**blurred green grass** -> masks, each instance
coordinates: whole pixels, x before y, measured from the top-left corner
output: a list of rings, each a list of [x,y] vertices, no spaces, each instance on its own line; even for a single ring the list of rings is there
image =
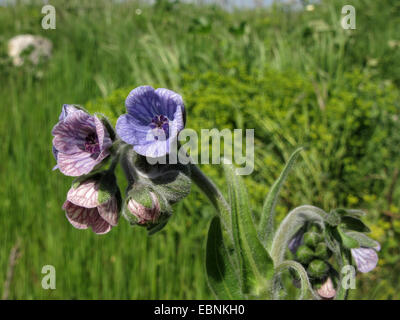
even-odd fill
[[[275,79],[286,89],[272,88],[280,102],[269,107],[288,106],[289,110],[299,112],[299,117],[307,118],[307,108],[290,109],[294,91],[314,96],[307,101],[309,109],[319,108],[338,90],[343,91],[349,84],[346,74],[355,70],[371,80],[379,97],[390,91],[387,101],[392,103],[398,95],[400,80],[400,47],[389,45],[389,41],[400,41],[397,29],[400,18],[400,6],[395,0],[327,1],[311,12],[292,12],[278,6],[265,9],[225,12],[214,6],[200,6],[162,1],[151,7],[128,1],[112,5],[106,1],[53,1],[57,11],[57,30],[41,30],[41,7],[37,5],[18,5],[14,7],[0,7],[0,97],[1,105],[0,132],[2,139],[0,151],[0,293],[4,288],[10,250],[19,240],[21,255],[15,267],[9,299],[204,299],[213,298],[206,284],[203,262],[205,237],[208,223],[214,212],[194,186],[192,195],[175,207],[174,217],[161,233],[149,238],[142,228],[130,228],[124,220],[106,236],[97,236],[92,233],[73,229],[67,221],[61,208],[71,181],[58,172],[51,172],[54,162],[51,152],[51,130],[64,103],[120,106],[125,91],[117,89],[147,84],[166,87],[182,93],[188,104],[189,124],[195,127],[197,123],[237,126],[255,120],[242,110],[236,111],[234,121],[229,122],[194,106],[222,102],[218,96],[230,95],[230,90],[241,90],[257,102],[258,90],[264,87],[252,79]],[[387,242],[380,266],[376,271],[359,279],[360,289],[351,294],[353,298],[399,299],[399,234],[398,217],[400,204],[398,184],[394,185],[389,209],[387,198],[394,170],[398,167],[399,154],[385,154],[398,163],[388,164],[377,160],[379,173],[384,172],[381,184],[366,187],[362,175],[357,182],[348,180],[344,186],[318,185],[318,179],[312,180],[312,188],[307,192],[311,177],[325,173],[333,167],[328,151],[323,159],[312,153],[305,158],[285,188],[286,192],[279,209],[281,218],[289,207],[311,201],[329,211],[331,205],[347,205],[360,207],[374,213],[374,235]],[[252,190],[255,211],[293,146],[300,141],[283,128],[275,128],[273,120],[259,125],[260,139],[268,138],[268,148],[257,149],[256,173],[246,180],[250,187],[256,181]],[[24,33],[39,34],[52,39],[54,46],[52,59],[41,67],[42,75],[30,68],[13,68],[6,59],[6,41],[13,36]],[[357,9],[357,31],[344,31],[339,26],[341,5],[353,3]],[[57,289],[46,291],[41,288],[41,269],[46,264],[55,265],[57,273]],[[394,149],[381,143],[377,147],[377,159],[388,150]],[[362,191],[358,197],[347,193],[351,185],[358,190],[357,183]],[[212,166],[209,171],[222,186],[217,167]],[[240,68],[241,74],[230,74],[232,62]],[[248,99],[240,103],[257,108]],[[383,215],[383,210],[390,212],[395,218]],[[248,77],[236,83],[230,79]],[[329,151],[334,153],[336,144],[332,144]],[[334,141],[340,146],[339,137],[335,136]],[[342,161],[339,156],[331,156],[336,161]],[[367,174],[370,163],[364,163]],[[358,179],[354,171],[351,180]],[[339,195],[336,190],[347,190]]]

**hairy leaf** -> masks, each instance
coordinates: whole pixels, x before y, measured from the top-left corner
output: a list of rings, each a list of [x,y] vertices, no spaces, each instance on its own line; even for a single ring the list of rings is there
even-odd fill
[[[293,152],[284,168],[279,177],[275,182],[271,188],[265,200],[262,212],[258,230],[259,235],[261,240],[265,247],[269,249],[271,245],[274,234],[274,230],[275,208],[278,198],[280,190],[295,162],[299,154],[304,148],[299,148]]]
[[[211,222],[208,233],[206,252],[206,267],[208,282],[211,289],[218,299],[244,299],[240,292],[240,288],[237,270],[236,271],[232,262],[231,262],[229,254],[223,240],[220,219],[219,217],[214,217]]]
[[[230,195],[232,227],[235,249],[239,263],[242,286],[243,293],[251,293],[257,295],[257,293],[265,289],[267,282],[273,278],[273,262],[269,254],[260,241],[252,219],[247,192],[242,180],[236,174],[232,165],[225,165],[224,167]]]

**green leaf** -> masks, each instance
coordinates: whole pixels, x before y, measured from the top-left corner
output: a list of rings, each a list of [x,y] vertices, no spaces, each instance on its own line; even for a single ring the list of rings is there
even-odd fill
[[[356,240],[349,236],[339,227],[337,229],[341,238],[343,246],[349,249],[355,248],[359,248],[360,246],[360,245],[357,240]]]
[[[223,240],[221,226],[219,217],[214,217],[211,222],[208,233],[206,252],[206,265],[207,277],[210,288],[218,299],[230,300],[239,299],[244,299],[240,292],[240,286],[237,272],[235,270],[232,263],[231,263],[229,254]]]
[[[372,239],[363,233],[358,232],[354,231],[343,231],[346,235],[347,236],[357,241],[361,247],[375,248],[379,247],[379,246],[378,242]]]
[[[304,148],[299,148],[293,152],[284,168],[279,177],[275,182],[271,188],[265,200],[262,212],[258,230],[259,236],[262,242],[266,248],[270,248],[274,234],[275,209],[279,194],[280,190],[295,162],[299,154]]]
[[[110,200],[111,199],[111,195],[109,191],[108,190],[104,190],[100,189],[98,191],[98,202],[101,203],[99,204],[104,203]]]
[[[346,216],[356,218],[360,218],[365,215],[365,212],[361,211],[362,210],[352,209],[338,208],[331,211],[334,212],[340,215],[341,216]]]
[[[256,295],[266,288],[268,281],[272,280],[273,274],[273,262],[269,254],[260,241],[252,219],[248,197],[244,184],[240,177],[235,174],[235,168],[231,165],[224,165],[225,172],[229,190],[231,207],[232,231],[234,242],[235,250],[238,259],[242,286],[242,292],[246,294],[249,293]]]
[[[367,232],[367,233],[371,231],[360,219],[348,216],[345,216],[341,218],[341,222],[340,225],[342,229],[350,230],[360,232]]]

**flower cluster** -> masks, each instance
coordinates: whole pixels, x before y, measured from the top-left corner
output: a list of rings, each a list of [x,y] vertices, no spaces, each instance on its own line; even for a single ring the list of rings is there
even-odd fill
[[[185,111],[182,97],[169,89],[155,89],[149,86],[142,86],[131,91],[126,100],[127,114],[121,115],[116,123],[116,133],[106,118],[101,115],[91,115],[80,106],[67,104],[63,105],[59,120],[52,130],[53,140],[53,154],[57,162],[55,168],[65,175],[76,177],[63,206],[68,220],[76,229],[85,229],[89,227],[97,234],[105,234],[117,225],[121,210],[129,223],[144,226],[150,229],[159,229],[160,225],[164,226],[171,213],[169,204],[186,195],[188,191],[180,192],[180,195],[164,194],[163,186],[169,189],[172,182],[187,186],[187,180],[177,175],[175,181],[154,182],[152,177],[141,171],[137,163],[142,162],[144,157],[157,158],[165,156],[170,152],[172,144],[176,142],[179,133],[185,126]],[[129,184],[123,206],[114,170],[119,162],[122,166]],[[107,169],[106,165],[111,157],[111,165]],[[157,170],[161,172],[159,167],[155,166],[152,171]]]
[[[338,266],[353,265],[362,273],[371,272],[377,265],[378,261],[378,257],[377,253],[380,249],[380,244],[366,235],[370,230],[361,220],[362,212],[351,210],[338,209],[331,212],[331,215],[336,215],[341,221],[333,226],[309,222],[302,227],[290,241],[288,246],[295,259],[305,267],[310,280],[319,296],[324,299],[331,299],[335,297],[337,293],[337,289],[340,285],[340,269],[338,273],[334,265],[336,259],[342,262]],[[343,256],[348,257],[345,261],[341,260]]]

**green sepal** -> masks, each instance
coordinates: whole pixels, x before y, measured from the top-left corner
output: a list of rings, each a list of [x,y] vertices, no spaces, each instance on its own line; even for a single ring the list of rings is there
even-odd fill
[[[107,171],[106,171],[100,175],[99,185],[98,196],[98,202],[101,204],[106,202],[110,200],[112,196],[116,194],[119,190],[118,187],[114,173]]]
[[[138,182],[133,185],[131,189],[127,192],[127,198],[132,199],[144,206],[146,208],[151,209],[153,205],[153,201],[150,192],[151,192],[150,187],[146,185]]]
[[[128,187],[127,194],[122,211],[124,218],[129,222],[131,226],[137,225],[141,227],[146,227],[148,231],[148,235],[152,235],[161,230],[165,227],[169,219],[172,215],[172,208],[164,198],[155,190],[154,190],[152,185],[148,185],[141,182],[135,182],[134,184]],[[150,193],[152,193],[156,196],[158,203],[160,207],[160,215],[157,221],[153,223],[142,224],[138,224],[138,218],[129,211],[128,206],[128,202],[132,199],[144,207],[150,209],[153,207],[153,200]]]
[[[178,163],[176,164],[168,164],[168,159],[166,160],[167,164],[158,164],[150,165],[147,161],[146,157],[136,154],[133,160],[133,164],[138,173],[136,179],[144,184],[151,185],[152,189],[159,193],[171,205],[183,199],[189,194],[191,189],[190,166]]]

